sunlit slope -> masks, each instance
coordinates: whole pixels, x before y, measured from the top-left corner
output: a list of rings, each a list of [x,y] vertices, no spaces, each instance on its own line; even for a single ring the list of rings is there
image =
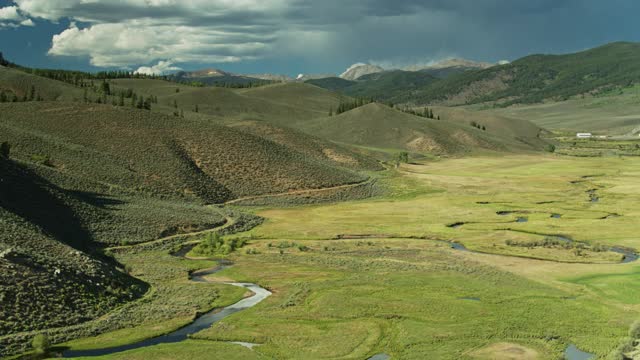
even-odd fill
[[[326,161],[311,158],[284,145],[224,126],[217,125],[208,120],[186,119],[141,110],[103,105],[90,105],[56,102],[0,104],[0,127],[2,135],[13,143],[15,155],[22,159],[38,158],[61,170],[134,191],[142,191],[173,198],[197,199],[207,202],[219,202],[243,196],[327,187],[362,181],[364,177]]]
[[[541,138],[542,135],[548,132],[533,122],[525,119],[517,118],[513,118],[488,112],[476,111],[472,111],[457,107],[434,107],[432,110],[446,122],[467,126],[475,123],[483,128],[488,133],[494,136],[500,137],[506,141],[515,141],[523,143],[535,148],[543,148],[546,144]]]
[[[338,166],[359,170],[382,170],[381,165],[374,159],[353,151],[353,150],[325,139],[308,134],[298,130],[286,127],[278,127],[262,121],[243,121],[228,125],[233,128],[256,135],[287,147],[310,158],[322,161],[326,161]]]
[[[514,137],[475,128],[460,121],[437,120],[427,119],[404,113],[380,104],[373,103],[335,116],[315,120],[302,127],[306,131],[338,142],[384,149],[402,149],[419,153],[452,154],[479,151],[518,151],[539,149],[539,144],[521,141]],[[538,132],[532,132],[531,136],[536,137]]]
[[[0,92],[4,92],[10,101],[14,93],[20,101],[26,96],[30,98],[32,87],[34,91],[34,95],[38,96],[44,100],[63,100],[74,101],[83,99],[83,90],[79,88],[66,83],[34,75],[15,69],[0,66]]]
[[[212,116],[221,121],[230,122],[237,120],[266,120],[278,125],[285,125],[313,118],[326,116],[331,108],[337,108],[340,102],[340,95],[308,84],[292,83],[270,85],[248,89],[234,89],[218,87],[193,87],[160,80],[142,79],[118,79],[110,81],[117,90],[130,89],[145,96],[153,95],[158,98],[158,103],[152,106],[153,110],[171,114],[175,112],[182,113],[189,117],[197,117]]]

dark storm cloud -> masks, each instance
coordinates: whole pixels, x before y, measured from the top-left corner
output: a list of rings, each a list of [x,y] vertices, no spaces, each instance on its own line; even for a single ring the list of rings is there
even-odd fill
[[[339,71],[353,62],[372,61],[398,65],[435,60],[442,57],[457,56],[486,61],[515,58],[535,52],[570,52],[617,40],[639,40],[634,14],[640,13],[640,2],[633,0],[389,0],[270,0],[209,0],[129,0],[86,2],[78,0],[15,0],[22,12],[35,19],[79,21],[78,28],[58,34],[54,39],[51,54],[87,57],[97,66],[120,66],[165,60],[190,63],[210,63],[219,61],[250,62],[252,66],[258,66],[256,60],[285,67],[307,67],[314,72]],[[138,34],[145,43],[142,51],[131,51],[122,38]],[[269,69],[250,69],[259,73]],[[153,55],[145,58],[146,50]]]

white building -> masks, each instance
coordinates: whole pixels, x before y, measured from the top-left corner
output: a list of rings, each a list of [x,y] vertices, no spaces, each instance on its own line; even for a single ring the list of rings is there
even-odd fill
[[[578,138],[591,138],[593,136],[592,133],[577,133],[576,136]]]

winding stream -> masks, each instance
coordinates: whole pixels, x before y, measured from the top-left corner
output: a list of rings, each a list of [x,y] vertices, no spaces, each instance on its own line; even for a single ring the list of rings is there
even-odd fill
[[[211,325],[233,314],[256,305],[271,295],[271,292],[253,283],[241,283],[232,282],[224,284],[245,288],[253,293],[253,295],[221,309],[215,309],[199,317],[190,324],[166,335],[161,336],[141,341],[136,343],[109,348],[88,350],[67,350],[62,353],[62,357],[67,358],[77,357],[98,356],[105,355],[162,344],[180,342],[186,340],[191,335],[211,327]],[[202,270],[192,273],[190,277],[191,281],[198,282],[211,282],[204,277],[213,274],[231,266],[231,263],[220,261],[218,266],[214,268]]]
[[[162,344],[181,342],[189,338],[189,336],[211,327],[215,323],[235,313],[257,305],[273,293],[253,283],[228,282],[224,284],[245,288],[254,294],[222,309],[215,309],[199,317],[188,325],[168,334],[131,344],[101,349],[83,350],[67,350],[62,353],[62,358],[101,356]],[[233,263],[221,260],[216,267],[197,271],[190,274],[190,280],[195,282],[204,283],[211,282],[205,277],[230,267]],[[570,360],[577,360],[590,359],[593,355],[580,350],[574,345],[569,345],[565,351],[565,357]],[[627,263],[638,260],[638,254],[629,249],[618,247],[612,247],[608,250],[625,255],[621,263]],[[459,251],[476,252],[467,248],[461,243],[444,241],[453,249]],[[185,258],[186,254],[194,246],[185,246],[172,255]],[[376,360],[389,359],[389,355],[382,353],[368,358]],[[564,241],[573,242],[574,240],[565,236],[555,235],[549,235]],[[233,343],[250,348],[258,344],[234,342]],[[478,298],[460,298],[464,300],[480,301]],[[454,223],[452,227],[458,227],[464,223]]]

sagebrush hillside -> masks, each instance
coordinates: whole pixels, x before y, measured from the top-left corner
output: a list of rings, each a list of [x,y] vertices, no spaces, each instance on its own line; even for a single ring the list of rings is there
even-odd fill
[[[326,116],[331,108],[336,108],[340,103],[341,95],[332,92],[309,84],[293,83],[276,84],[247,89],[235,89],[215,87],[194,87],[161,80],[143,79],[118,79],[109,81],[113,88],[120,91],[130,89],[144,96],[152,95],[157,97],[158,101],[151,110],[169,114],[180,113],[187,117],[209,117],[225,123],[241,120],[266,120],[276,124],[286,124],[297,121]]]
[[[436,106],[431,109],[445,121],[462,125],[467,126],[475,124],[480,127],[489,134],[505,140],[503,141],[521,143],[529,146],[533,149],[542,149],[547,143],[541,138],[549,132],[530,121],[518,118],[503,116],[488,112],[476,111],[472,111],[457,107],[448,107]]]
[[[449,121],[443,116],[441,120],[429,119],[405,113],[378,103],[373,103],[346,112],[339,115],[310,121],[303,127],[305,131],[343,143],[389,150],[406,150],[418,153],[447,154],[467,153],[477,151],[512,151],[535,150],[540,149],[543,143],[541,140],[531,141],[523,141],[509,132],[525,133],[527,138],[537,139],[540,129],[534,126],[528,126],[520,130],[514,130],[518,125],[506,121],[498,126],[515,128],[511,130],[497,131],[484,130],[471,126],[471,119],[466,125],[464,121]]]
[[[54,102],[0,104],[0,126],[4,138],[12,141],[16,158],[27,160],[38,160],[62,171],[133,191],[170,198],[180,198],[215,203],[223,202],[237,197],[334,186],[361,181],[364,177],[328,162],[311,159],[281,144],[204,120],[179,118],[141,110],[103,105]]]
[[[381,170],[384,168],[372,157],[364,156],[346,147],[318,137],[287,127],[278,127],[262,121],[245,121],[234,123],[229,126],[274,142],[294,150],[310,158],[318,160],[332,163],[337,166],[344,167],[356,170]]]
[[[14,94],[16,99],[20,101],[31,96],[32,88],[34,91],[34,96],[43,100],[57,100],[78,101],[83,99],[83,90],[72,85],[38,76],[27,73],[16,69],[0,66],[0,92],[5,94],[7,101],[12,101]]]
[[[85,201],[90,195],[61,188],[39,172],[38,167],[0,158],[0,264],[0,338],[10,333],[71,325],[100,316],[116,305],[140,295],[146,290],[146,286],[116,269],[117,265],[114,261],[96,253],[88,219],[95,225],[109,223],[99,215],[104,215],[99,202],[107,206],[109,199],[96,199]]]

